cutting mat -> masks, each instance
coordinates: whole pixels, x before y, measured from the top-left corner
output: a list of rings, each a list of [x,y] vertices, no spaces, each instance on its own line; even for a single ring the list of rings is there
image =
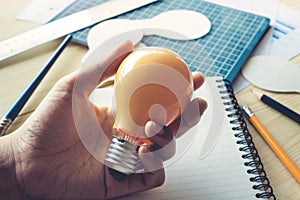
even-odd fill
[[[269,19],[264,17],[240,11],[199,0],[162,0],[157,2],[119,16],[115,18],[142,19],[150,18],[164,11],[179,9],[186,9],[199,12],[207,16],[210,20],[212,24],[212,28],[208,35],[199,39],[191,41],[182,41],[172,40],[156,36],[148,36],[143,38],[142,42],[148,46],[159,46],[171,49],[178,53],[187,63],[192,71],[200,71],[206,76],[222,76],[232,82],[269,26]],[[107,0],[78,0],[55,18],[59,18],[104,2]],[[90,28],[85,29],[74,33],[74,40],[82,44],[86,44],[86,39]]]

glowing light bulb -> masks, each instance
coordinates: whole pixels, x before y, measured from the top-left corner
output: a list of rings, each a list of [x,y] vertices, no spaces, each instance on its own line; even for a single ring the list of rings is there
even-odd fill
[[[189,69],[186,63],[177,54],[170,50],[158,47],[147,47],[138,49],[131,53],[121,64],[116,74],[114,86],[115,88],[113,107],[116,115],[113,130],[113,136],[111,144],[105,159],[106,165],[112,169],[127,175],[135,172],[139,164],[137,151],[140,145],[144,143],[151,145],[152,141],[145,136],[144,129],[146,123],[150,120],[162,125],[168,125],[182,114],[191,99],[193,92],[193,80]]]

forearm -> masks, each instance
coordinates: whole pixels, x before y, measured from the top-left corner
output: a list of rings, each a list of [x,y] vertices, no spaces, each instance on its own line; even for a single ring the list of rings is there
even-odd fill
[[[16,174],[14,156],[12,147],[11,142],[11,137],[9,136],[3,136],[5,137],[0,137],[0,194],[1,198],[6,199],[22,199],[19,191],[18,186],[16,179]]]

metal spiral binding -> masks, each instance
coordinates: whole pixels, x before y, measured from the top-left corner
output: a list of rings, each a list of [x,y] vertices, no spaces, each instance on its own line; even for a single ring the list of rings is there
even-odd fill
[[[273,190],[270,184],[265,171],[257,150],[253,142],[252,137],[248,130],[247,125],[243,117],[242,112],[236,99],[230,81],[221,79],[216,81],[221,84],[218,87],[222,96],[223,101],[224,99],[225,110],[228,114],[227,116],[232,119],[229,123],[237,125],[232,128],[235,132],[234,137],[239,139],[236,143],[240,146],[239,151],[244,152],[242,158],[248,161],[243,164],[248,167],[247,173],[254,176],[249,179],[253,184],[253,189],[259,192],[255,194],[257,198],[268,199],[272,199],[276,200],[274,193],[273,195]]]

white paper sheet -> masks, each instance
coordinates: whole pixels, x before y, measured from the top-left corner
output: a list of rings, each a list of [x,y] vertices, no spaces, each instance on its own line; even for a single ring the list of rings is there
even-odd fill
[[[300,53],[300,14],[299,10],[294,9],[284,4],[281,4],[278,17],[278,31],[276,32],[278,36],[280,36],[278,39],[274,40],[272,44],[271,49],[270,55],[277,56],[282,58],[288,60],[292,59]]]

